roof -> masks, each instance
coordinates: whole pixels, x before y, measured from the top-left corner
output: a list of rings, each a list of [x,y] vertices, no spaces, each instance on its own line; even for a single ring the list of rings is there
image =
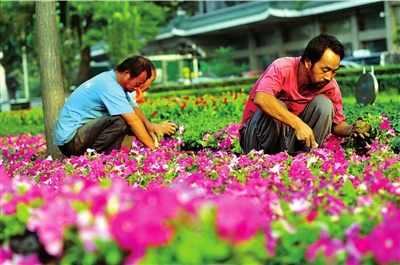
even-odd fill
[[[352,1],[307,1],[303,2],[293,1],[254,1],[233,6],[201,14],[195,15],[190,17],[184,16],[177,17],[172,20],[166,28],[162,29],[160,33],[156,38],[158,40],[170,38],[176,36],[189,36],[221,30],[263,21],[274,18],[294,18],[321,14],[365,5],[373,3],[381,2],[384,0],[354,0]]]

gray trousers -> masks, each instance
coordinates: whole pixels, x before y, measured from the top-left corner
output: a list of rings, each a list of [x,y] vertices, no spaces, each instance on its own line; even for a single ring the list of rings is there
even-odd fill
[[[104,116],[88,122],[78,129],[73,139],[65,145],[59,146],[61,152],[68,157],[73,155],[76,156],[83,155],[89,147],[100,153],[110,154],[113,149],[119,149],[125,136],[132,133],[125,121],[121,116]]]
[[[247,153],[254,149],[257,150],[264,150],[264,154],[276,154],[285,150],[287,150],[289,154],[295,155],[301,152],[309,152],[311,148],[306,146],[302,141],[297,140],[293,129],[265,114],[262,110],[258,109],[244,126],[240,132],[240,145],[244,152]],[[311,101],[310,101],[304,111],[299,115],[300,119],[310,126],[313,131],[316,142],[321,145],[331,131],[334,114],[333,105],[330,99],[323,95],[318,95]],[[286,106],[282,101],[281,103],[285,108]]]

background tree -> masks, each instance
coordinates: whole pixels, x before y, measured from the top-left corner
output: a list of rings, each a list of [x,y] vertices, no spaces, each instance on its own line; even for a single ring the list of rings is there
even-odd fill
[[[117,64],[130,55],[136,54],[139,49],[143,47],[147,41],[153,40],[158,33],[161,26],[166,25],[165,14],[165,10],[151,2],[127,1],[91,2],[69,1],[66,11],[71,18],[69,27],[76,32],[80,51],[80,61],[76,86],[89,79],[91,57],[90,52],[90,48],[97,43],[103,40],[107,45],[107,51],[113,65]]]
[[[111,2],[106,2],[106,4],[112,6],[113,14],[109,18],[107,23],[105,40],[108,45],[107,52],[113,65],[115,66],[128,56],[136,54],[146,43],[154,39],[159,32],[162,26],[166,25],[167,21],[165,18],[166,12],[163,7],[156,5],[151,2],[127,1],[129,2],[118,2],[118,4]]]
[[[166,15],[166,20],[169,21],[175,18],[178,11],[184,11],[186,15],[190,16],[194,15],[195,10],[198,5],[198,1],[183,1],[179,0],[177,1],[154,1],[154,4],[164,8]]]
[[[26,46],[26,51],[29,62],[28,66],[29,76],[37,76],[38,67],[36,43],[36,36],[34,19],[35,9],[34,2],[23,1],[19,2],[15,1],[0,1],[0,8],[1,12],[0,19],[0,48],[3,52],[4,56],[1,63],[4,67],[7,74],[14,74],[21,83],[23,83],[22,58],[22,47]],[[36,86],[30,84],[31,88]]]
[[[56,16],[55,1],[36,1],[37,27],[38,51],[40,62],[40,72],[42,93],[44,120],[46,140],[47,155],[51,155],[53,159],[58,159],[64,157],[58,148],[58,147],[53,144],[54,138],[54,125],[62,107],[65,102],[60,60],[59,55],[58,38],[56,20]]]
[[[127,57],[136,53],[146,42],[154,39],[161,27],[169,21],[165,18],[169,8],[146,1],[102,1],[98,2],[82,1],[56,1],[57,16],[56,25],[58,29],[60,54],[65,92],[69,92],[68,88],[72,85],[78,85],[89,78],[91,57],[89,49],[102,40],[107,44],[109,58],[114,66]],[[35,21],[35,9],[33,1],[1,1],[0,31],[1,35],[0,44],[4,54],[3,64],[8,72],[13,71],[19,72],[22,78],[21,55],[21,48],[24,43],[27,48],[30,73],[30,87],[39,91],[30,95],[40,96],[40,83],[38,71],[38,64]],[[25,43],[22,42],[21,35],[25,31]]]
[[[222,46],[217,49],[214,52],[211,60],[202,64],[202,72],[210,72],[215,74],[220,77],[234,75],[247,70],[249,68],[247,64],[236,64],[233,59],[233,55],[234,47],[232,46],[222,47]]]
[[[22,54],[21,49],[23,45],[27,47],[27,50],[32,51],[34,34],[34,23],[33,18],[35,10],[34,2],[26,2],[0,1],[0,8],[1,12],[0,21],[0,45],[4,55],[2,63],[6,70],[12,71],[20,67]]]

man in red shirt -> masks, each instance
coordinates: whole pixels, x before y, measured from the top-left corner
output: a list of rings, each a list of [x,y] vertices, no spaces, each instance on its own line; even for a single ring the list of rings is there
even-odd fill
[[[317,148],[326,138],[330,132],[339,137],[346,137],[351,135],[352,125],[347,124],[343,112],[341,92],[337,83],[334,78],[339,67],[340,62],[344,56],[344,48],[336,37],[323,33],[311,39],[301,57],[287,57],[279,58],[272,63],[258,80],[250,93],[248,102],[244,110],[240,132],[240,143],[243,150],[247,153],[254,149],[261,150],[268,154],[275,154],[285,150],[290,154],[296,154],[300,152],[307,152],[312,148]]]

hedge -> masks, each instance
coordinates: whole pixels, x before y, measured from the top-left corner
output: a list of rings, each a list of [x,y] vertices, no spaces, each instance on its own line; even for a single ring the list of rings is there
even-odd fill
[[[180,84],[164,85],[166,86],[159,85],[152,87],[148,93],[150,97],[156,96],[171,95],[175,91],[180,94],[184,91],[191,95],[202,94],[206,93],[211,94],[218,94],[225,91],[235,92],[240,91],[249,92],[259,77],[253,77],[249,78],[238,78],[234,79],[220,80],[205,83],[186,85]],[[380,91],[395,95],[400,93],[400,65],[392,65],[390,66],[374,66],[374,75],[376,76],[379,86]],[[361,68],[352,68],[348,69],[340,69],[340,70],[335,78],[340,86],[343,96],[349,96],[354,95],[356,86],[359,78],[363,71]],[[366,72],[370,72],[372,67],[366,67]],[[199,93],[195,92],[199,89]]]

